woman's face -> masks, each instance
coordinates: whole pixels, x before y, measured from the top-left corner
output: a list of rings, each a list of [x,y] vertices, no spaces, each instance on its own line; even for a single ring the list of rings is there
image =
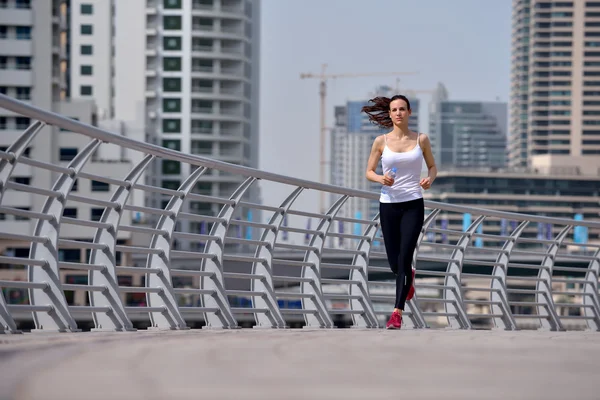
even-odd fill
[[[395,99],[390,104],[390,109],[389,114],[392,121],[395,125],[399,125],[407,122],[411,112],[408,107],[405,101],[401,99]]]

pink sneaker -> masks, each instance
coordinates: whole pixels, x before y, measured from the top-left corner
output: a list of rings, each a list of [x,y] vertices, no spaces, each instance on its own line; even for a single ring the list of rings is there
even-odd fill
[[[415,286],[414,288],[416,269],[414,268],[412,268],[412,284],[409,290],[407,297],[407,301],[412,299],[414,297],[415,291]]]
[[[402,324],[402,318],[398,312],[393,312],[389,320],[386,325],[386,329],[400,329]]]

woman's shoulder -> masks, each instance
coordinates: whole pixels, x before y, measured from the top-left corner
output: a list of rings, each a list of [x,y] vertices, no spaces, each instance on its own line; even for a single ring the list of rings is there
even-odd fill
[[[428,134],[427,134],[423,132],[419,132],[418,135],[419,144],[421,145],[429,143],[429,138]]]
[[[374,146],[382,147],[385,143],[385,134],[380,135],[376,136],[373,142]]]

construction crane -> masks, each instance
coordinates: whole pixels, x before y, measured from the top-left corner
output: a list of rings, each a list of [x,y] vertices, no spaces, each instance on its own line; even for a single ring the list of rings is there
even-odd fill
[[[326,99],[327,93],[326,91],[328,79],[347,78],[363,77],[382,76],[407,75],[414,75],[419,72],[391,72],[369,73],[352,73],[326,74],[327,64],[322,64],[321,74],[307,73],[300,74],[300,79],[307,79],[312,78],[320,80],[320,88],[319,92],[320,98],[320,183],[325,183],[325,162],[326,120]],[[320,205],[319,209],[321,213],[325,213],[324,206],[325,203],[324,198],[325,194],[322,190],[320,193]]]

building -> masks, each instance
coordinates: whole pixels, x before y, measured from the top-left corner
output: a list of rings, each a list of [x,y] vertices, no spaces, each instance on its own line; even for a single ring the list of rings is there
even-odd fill
[[[92,98],[69,98],[68,93],[72,81],[69,77],[69,50],[72,46],[68,39],[73,37],[73,27],[69,28],[69,7],[66,1],[15,1],[7,1],[0,15],[0,61],[0,89],[2,93],[89,124],[98,125],[97,106]],[[26,155],[29,159],[66,166],[91,140],[51,126],[46,126],[36,135]],[[9,208],[0,214],[0,230],[13,233],[30,234],[34,229],[37,220],[12,214],[11,209],[30,211],[40,211],[46,200],[45,196],[28,192],[26,188],[20,189],[9,188],[5,191],[2,206]],[[132,168],[132,160],[122,153],[107,154],[101,146],[84,167],[87,174],[122,178],[123,172]],[[12,179],[16,183],[37,188],[51,188],[57,177],[56,173],[44,168],[27,165],[19,165]],[[4,150],[19,137],[32,122],[27,118],[14,116],[5,110],[0,111],[0,148]],[[109,200],[112,185],[90,179],[78,178],[73,190],[79,197]],[[103,210],[89,203],[68,201],[63,214],[68,217],[92,220],[98,220]],[[93,239],[94,229],[77,226],[65,226],[61,232],[61,238],[88,241]],[[0,251],[23,256],[29,253],[29,243],[3,240]],[[60,249],[59,254],[62,260],[79,261],[86,253],[80,250]],[[119,239],[124,243],[130,239],[128,232],[120,232]],[[122,222],[127,225],[130,221],[130,215],[125,213]]]
[[[507,104],[502,102],[458,101],[448,99],[447,89],[440,83],[429,106],[429,134],[436,163],[440,167],[450,166],[462,168],[484,167],[501,168],[506,166],[507,123]]]
[[[432,188],[424,193],[425,199],[452,204],[534,215],[591,221],[600,221],[600,176],[582,175],[577,176],[556,174],[550,175],[541,175],[536,173],[510,170],[461,170],[441,170]],[[517,222],[490,218],[485,221],[482,229],[484,234],[506,235],[516,228]],[[527,227],[521,236],[525,238],[538,238],[551,240],[559,234],[560,226],[532,225]],[[439,215],[436,222],[438,227],[454,231],[464,231],[465,214],[453,214]],[[587,234],[586,242],[600,244],[600,231],[590,230]],[[565,241],[574,241],[575,230],[572,230]],[[481,242],[485,246],[498,246],[495,242],[487,243]],[[475,221],[475,213],[470,220]]]
[[[189,153],[251,167],[258,167],[259,136],[258,131],[260,28],[260,0],[133,0],[121,2],[102,0],[59,0],[42,4],[21,0],[8,0],[0,18],[2,80],[6,85],[0,84],[2,93],[27,100],[45,109],[62,110],[65,115],[83,121],[92,121],[101,127],[133,138]],[[191,172],[190,166],[163,159],[150,167],[143,179],[150,185],[176,189]],[[210,172],[202,176],[193,191],[198,194],[229,197],[242,181],[243,177]],[[134,166],[142,156],[135,152],[125,155],[113,152],[109,146],[103,146],[95,155],[96,160],[126,159]],[[142,192],[134,191],[134,204],[163,208],[169,198],[162,195],[144,198]],[[219,206],[195,201],[186,203],[189,212],[216,215]],[[52,153],[66,152],[75,154],[82,147],[61,134],[68,146],[65,150],[54,140]],[[92,103],[93,116],[77,115],[65,105],[85,103]],[[0,117],[0,127],[24,129],[28,122],[9,117]],[[180,230],[197,233],[210,230],[210,224],[183,222]],[[254,203],[261,203],[258,185],[253,185],[244,200]],[[151,224],[155,222],[156,215],[139,215],[142,221]],[[6,144],[11,143],[18,131],[1,139]],[[251,210],[241,209],[238,217],[247,217]],[[180,245],[190,248],[201,245],[187,242]],[[260,219],[260,212],[254,211],[254,220]],[[121,177],[126,169],[121,169],[116,176]]]
[[[51,0],[45,1],[7,0],[0,3],[0,92],[65,116],[143,141],[232,163],[253,167],[258,167],[258,103],[260,2],[251,0],[169,0],[159,1]],[[65,166],[90,142],[85,137],[52,127],[45,127],[36,137],[26,155],[37,161]],[[37,220],[13,214],[12,210],[39,211],[47,198],[26,191],[9,188],[4,194],[0,216],[0,232],[32,234]],[[141,158],[141,154],[102,144],[83,169],[87,174],[122,179]],[[141,183],[175,189],[190,172],[190,167],[163,160],[147,171]],[[194,192],[228,198],[244,178],[212,172],[203,175]],[[5,150],[33,122],[0,109],[0,149]],[[50,188],[57,177],[55,172],[20,164],[13,179],[18,184],[41,188]],[[83,199],[109,200],[116,187],[101,181],[79,177],[72,192]],[[98,220],[104,209],[93,204],[68,200],[63,216],[78,220]],[[95,228],[63,223],[60,238],[83,242],[94,240]],[[0,254],[28,257],[30,242],[1,240]],[[80,262],[89,256],[85,245],[81,248],[59,248],[59,258],[65,262]],[[129,203],[138,206],[163,207],[167,199],[163,197],[145,198],[142,191],[135,190]],[[154,220],[138,213],[124,212],[120,225],[152,224]],[[128,231],[119,231],[118,245],[140,245],[140,238]],[[216,206],[191,202],[191,212],[211,215],[217,212]],[[139,256],[117,252],[117,264],[122,265],[137,265]],[[208,232],[210,224],[202,225],[192,222],[177,230],[199,233]],[[87,274],[66,274],[61,270],[61,281],[69,283],[82,283]],[[2,276],[22,275],[22,268],[1,264]],[[256,186],[247,194],[246,201],[260,203],[259,191]],[[8,289],[7,298],[16,293],[23,302],[26,290]],[[204,244],[186,242],[180,247],[194,249]],[[240,210],[240,216],[246,217],[249,210]],[[68,301],[73,302],[73,293],[67,293]],[[260,219],[260,213],[254,210],[254,219]]]
[[[512,62],[511,81],[511,110],[509,152],[509,166],[514,167],[529,167],[542,172],[568,172],[598,175],[600,168],[600,72],[600,1],[569,1],[513,0]]]
[[[142,47],[134,50],[144,61],[145,77],[118,76],[117,87],[128,87],[129,77],[136,84],[118,100],[130,104],[139,104],[140,96],[144,98],[144,119],[149,140],[166,147],[235,164],[257,168],[259,143],[258,110],[259,100],[260,0],[151,0],[125,4],[128,15],[146,15],[146,20],[138,19],[133,26],[125,27],[139,40],[140,35],[144,35]],[[212,172],[201,177],[193,192],[206,195],[229,197],[242,182],[243,177]],[[176,189],[191,172],[189,166],[170,161],[163,161],[156,168],[152,184]],[[216,215],[218,211],[217,205],[194,201],[189,204],[192,213]],[[251,188],[245,200],[260,204],[258,185]],[[129,44],[118,40],[115,54],[130,54]],[[200,222],[192,222],[182,230],[199,233],[203,228]],[[166,198],[151,199],[154,207],[163,207]],[[117,12],[117,27],[132,21],[120,21]],[[246,218],[249,211],[245,209],[239,212]]]
[[[389,131],[389,129],[381,129],[370,122],[367,115],[361,112],[362,106],[367,105],[368,99],[358,101],[348,101],[345,106],[339,106],[335,108],[335,126],[331,133],[331,183],[334,185],[363,190],[378,192],[382,189],[380,184],[368,181],[365,177],[366,166],[374,139],[378,136]],[[339,215],[352,218],[372,219],[379,213],[379,203],[351,197],[340,210]],[[409,123],[409,128],[414,131],[419,131],[419,114],[420,104],[418,99],[409,97],[412,113]],[[380,87],[371,97],[382,96],[390,97],[394,95],[390,87]],[[350,223],[338,226],[338,230],[358,229],[358,226],[352,228]],[[378,167],[378,172],[381,173],[381,163]],[[330,200],[334,202],[333,196]]]

